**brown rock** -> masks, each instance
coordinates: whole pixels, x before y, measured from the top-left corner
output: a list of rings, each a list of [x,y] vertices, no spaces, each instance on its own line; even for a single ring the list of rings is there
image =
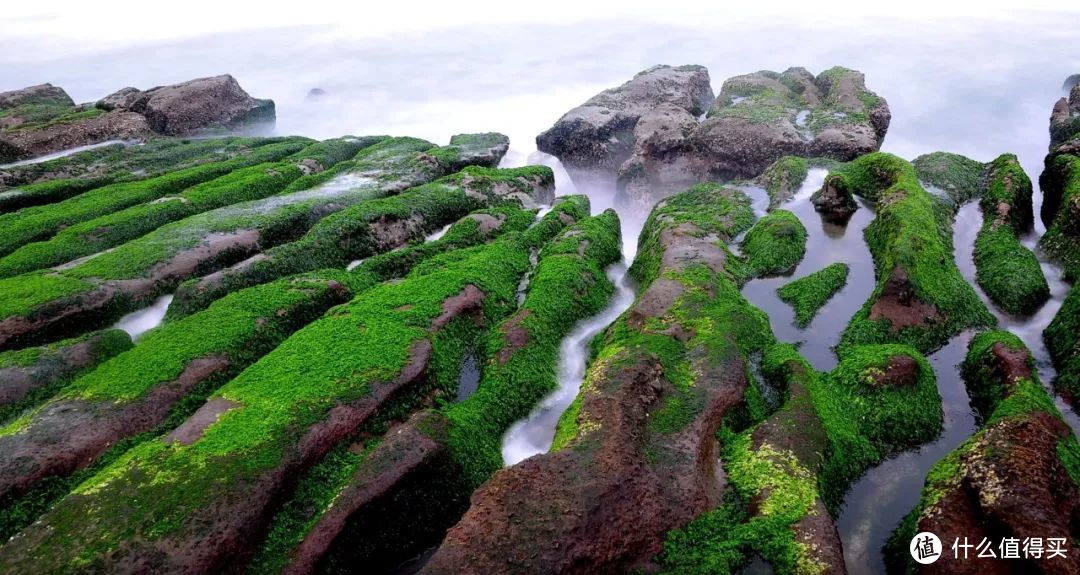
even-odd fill
[[[1045,558],[1031,561],[974,559],[974,549],[967,561],[954,559],[950,549],[942,558],[930,565],[919,566],[919,573],[967,574],[998,573],[1035,573],[1080,574],[1080,548],[1076,543],[1080,534],[1080,494],[1058,456],[1057,443],[1071,435],[1071,430],[1059,417],[1045,412],[1034,413],[1000,419],[976,435],[960,455],[956,475],[936,487],[942,494],[936,503],[925,508],[918,519],[917,530],[935,533],[948,549],[954,540],[966,537],[969,543],[978,544],[984,536],[994,542],[994,553],[1001,553],[996,544],[1004,537],[1017,538],[1022,546],[1024,538],[1040,538],[1047,548],[1049,538],[1064,538],[1065,557]]]

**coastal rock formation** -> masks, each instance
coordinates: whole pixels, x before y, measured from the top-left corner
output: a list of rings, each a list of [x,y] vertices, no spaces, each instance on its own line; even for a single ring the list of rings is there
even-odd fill
[[[1056,102],[1053,108],[1050,119],[1050,128],[1051,138],[1050,145],[1051,149],[1067,141],[1080,131],[1080,84],[1071,86],[1068,98],[1063,97]]]
[[[615,172],[621,200],[650,203],[698,181],[756,177],[778,158],[788,155],[848,161],[879,148],[892,118],[886,101],[866,87],[862,73],[835,66],[815,77],[803,68],[791,68],[782,73],[765,71],[729,78],[703,118],[701,103],[711,101],[707,71],[699,66],[668,67],[660,66],[644,71],[622,87],[602,92],[580,107],[568,112],[554,127],[536,137],[539,149],[557,156],[570,168]]]
[[[722,480],[716,465],[717,448],[714,435],[726,413],[738,410],[748,389],[746,356],[772,340],[767,318],[742,297],[724,270],[727,252],[719,242],[729,241],[750,223],[749,200],[740,192],[705,183],[657,204],[646,225],[639,254],[631,271],[645,287],[634,304],[601,338],[602,345],[576,400],[560,421],[551,451],[499,471],[473,495],[470,511],[449,533],[422,573],[577,573],[622,572],[647,564],[660,549],[665,533],[720,502]]]
[[[231,75],[225,75],[196,79],[177,84],[157,87],[142,91],[129,87],[107,96],[96,103],[97,107],[106,111],[135,112],[145,117],[151,129],[160,134],[176,136],[190,135],[209,129],[232,130],[255,124],[273,123],[275,116],[275,106],[273,100],[252,98]]]
[[[1065,554],[1053,557],[1048,553],[1037,561],[1011,560],[984,561],[958,560],[946,552],[939,561],[919,567],[918,573],[966,574],[987,573],[1080,573],[1080,548],[1076,545],[1080,515],[1080,487],[1074,474],[1080,446],[1038,381],[1031,354],[1016,336],[1008,332],[996,331],[981,333],[973,339],[961,371],[984,425],[975,435],[943,459],[929,472],[920,502],[897,531],[890,543],[894,563],[909,564],[910,558],[905,547],[917,532],[930,531],[947,543],[958,539],[976,543],[987,537],[996,542],[1010,537],[1022,544],[1027,538],[1039,538],[1047,549],[1052,545],[1063,549]]]
[[[561,117],[552,128],[536,136],[538,150],[557,156],[569,168],[617,170],[633,151],[635,143],[634,131],[639,119],[653,108],[666,103],[696,118],[707,110],[713,99],[708,72],[704,67],[691,65],[675,67],[659,65],[643,71],[621,86],[603,91]]]
[[[791,68],[780,74],[764,71],[731,78],[726,81],[706,119],[693,137],[708,174],[714,177],[750,177],[758,175],[770,164],[783,155],[826,158],[847,161],[878,149],[887,131],[891,118],[887,101],[866,88],[863,73],[835,66],[815,77],[803,68]]]
[[[274,101],[256,99],[247,94],[231,75],[223,75],[192,80],[178,84],[153,88],[145,91],[127,87],[107,96],[96,103],[76,105],[63,89],[47,84],[0,93],[0,162],[8,162],[114,139],[144,138],[155,135],[186,136],[208,131],[227,131],[274,122],[275,116]]]

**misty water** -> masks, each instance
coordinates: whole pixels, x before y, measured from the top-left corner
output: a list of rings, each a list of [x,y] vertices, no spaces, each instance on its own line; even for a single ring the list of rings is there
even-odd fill
[[[12,34],[0,38],[0,91],[47,82],[64,87],[76,101],[93,101],[124,86],[146,87],[231,72],[252,95],[276,100],[278,134],[299,134],[319,138],[386,133],[422,137],[442,145],[456,132],[500,131],[512,137],[504,167],[538,162],[555,168],[558,194],[586,193],[595,213],[614,206],[622,217],[625,260],[607,271],[619,289],[607,309],[577,326],[561,347],[560,389],[506,435],[503,454],[508,464],[548,449],[558,416],[571,401],[584,375],[588,341],[630,305],[634,296],[624,272],[632,258],[644,213],[641,207],[622,207],[614,201],[614,182],[564,171],[555,159],[535,151],[534,137],[566,112],[600,90],[623,83],[638,71],[658,63],[707,65],[717,92],[724,78],[757,70],[803,66],[815,73],[837,64],[865,72],[868,86],[888,100],[893,119],[882,149],[909,159],[936,150],[954,151],[986,163],[1005,151],[1015,153],[1036,184],[1048,143],[1047,118],[1065,77],[1080,70],[1080,51],[1074,49],[1080,14],[1047,12],[963,14],[963,21],[951,17],[943,5],[869,15],[820,11],[696,18],[658,10],[658,17],[616,17],[606,13],[540,10],[528,20],[504,18],[497,9],[463,18],[428,19],[380,37],[362,17],[314,20],[307,13],[289,13],[305,25],[259,30],[215,30],[216,34],[153,40],[153,34],[92,34],[93,41],[60,43],[39,34],[52,23],[26,20],[24,30],[39,30],[38,36]],[[790,277],[757,280],[747,298],[769,313],[778,339],[797,343],[817,369],[829,369],[837,362],[831,350],[847,322],[873,289],[873,265],[861,233],[873,218],[873,207],[864,203],[845,227],[822,222],[807,200],[824,175],[816,170],[786,207],[798,215],[808,230],[807,256]],[[974,431],[975,423],[957,367],[971,335],[965,333],[931,355],[945,412],[945,431],[936,442],[886,461],[853,485],[838,522],[851,574],[880,572],[880,544],[918,497],[927,469]],[[791,308],[775,297],[776,286],[840,260],[852,266],[847,285],[806,329],[795,328]],[[1053,298],[1030,318],[1012,318],[996,312],[1000,324],[1020,336],[1031,348],[1045,386],[1054,376],[1040,333],[1057,310],[1068,288],[1056,266],[1043,262]],[[980,220],[977,208],[963,207],[957,219],[957,263],[974,286],[965,235],[976,233]],[[136,336],[161,322],[167,295],[148,308],[124,317],[116,326]],[[328,95],[312,102],[304,98],[309,88],[324,88]],[[1026,243],[1031,246],[1044,229],[1039,221]],[[1076,430],[1076,418],[1059,402]],[[1042,196],[1036,187],[1035,214]]]
[[[168,308],[173,299],[173,294],[158,297],[150,306],[125,315],[119,319],[113,327],[125,331],[136,342],[146,332],[161,324]]]

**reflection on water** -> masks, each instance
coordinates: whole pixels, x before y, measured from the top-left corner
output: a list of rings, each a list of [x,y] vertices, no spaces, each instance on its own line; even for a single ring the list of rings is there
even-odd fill
[[[774,333],[780,341],[798,344],[801,352],[814,367],[822,371],[830,371],[838,362],[832,349],[837,344],[847,322],[860,308],[873,290],[875,283],[872,257],[864,241],[862,231],[873,219],[873,206],[860,200],[860,207],[845,226],[829,223],[816,212],[810,200],[811,195],[822,187],[828,170],[813,168],[791,201],[781,207],[796,214],[807,229],[807,253],[792,275],[755,279],[744,286],[743,295],[753,304],[767,313]],[[835,262],[846,262],[850,267],[847,284],[825,304],[807,328],[803,329],[796,326],[793,308],[778,297],[776,290],[786,283],[818,271]],[[754,199],[755,206],[761,204],[764,191],[743,187]]]
[[[942,399],[944,418],[943,432],[936,441],[887,460],[869,471],[853,485],[845,496],[844,504],[836,523],[842,541],[846,566],[850,575],[871,575],[885,573],[885,566],[881,551],[883,546],[901,519],[914,508],[919,499],[926,474],[935,463],[965,441],[977,428],[975,414],[970,406],[970,400],[960,374],[960,364],[965,357],[972,333],[966,332],[950,340],[947,345],[928,357],[936,375],[938,390]]]

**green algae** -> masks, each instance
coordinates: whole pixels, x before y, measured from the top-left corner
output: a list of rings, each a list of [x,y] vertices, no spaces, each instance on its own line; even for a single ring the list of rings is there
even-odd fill
[[[959,206],[978,198],[982,192],[985,168],[984,164],[961,155],[945,152],[934,152],[920,156],[911,161],[920,182],[936,187],[947,193],[954,205]]]
[[[945,343],[951,336],[965,328],[994,325],[995,319],[954,265],[951,240],[950,211],[945,211],[919,184],[911,164],[893,155],[879,152],[863,156],[849,163],[838,172],[837,184],[845,187],[854,193],[877,203],[877,216],[863,233],[875,261],[877,284],[872,295],[850,323],[841,338],[841,354],[844,347],[867,343],[904,342],[926,353]],[[891,278],[901,285],[889,289],[910,290],[912,300],[931,307],[936,317],[913,325],[893,327],[887,318],[870,319],[873,307],[885,294]]]
[[[743,257],[738,260],[729,260],[729,269],[741,284],[755,277],[790,274],[803,258],[806,250],[807,231],[797,216],[786,210],[774,210],[757,222],[747,233],[741,245]]]
[[[806,517],[819,512],[818,501],[824,502],[830,510],[836,509],[847,486],[864,471],[892,453],[933,438],[942,426],[942,415],[933,372],[925,358],[906,345],[863,345],[844,359],[831,374],[817,374],[790,344],[770,346],[761,362],[763,375],[789,391],[789,399],[767,423],[778,427],[772,438],[759,441],[756,428],[738,433],[725,426],[718,435],[724,450],[722,458],[731,486],[722,505],[669,534],[659,559],[666,573],[736,573],[754,553],[766,559],[777,573],[819,573],[828,568],[815,557],[815,548],[797,538],[794,527]],[[900,389],[872,385],[873,377],[898,355],[914,358],[920,367],[916,383]],[[811,435],[824,433],[824,437],[811,441]]]
[[[849,271],[849,265],[842,263],[834,263],[818,271],[788,283],[777,289],[777,294],[782,300],[791,304],[794,308],[796,325],[803,328],[807,327],[820,309],[840,290],[846,285]]]
[[[282,138],[275,143],[263,144],[246,153],[227,160],[190,167],[146,180],[120,183],[94,189],[60,202],[27,208],[14,213],[0,214],[0,255],[7,255],[23,244],[49,237],[64,227],[181,191],[191,186],[219,177],[237,169],[269,161],[277,161],[305,147],[311,141],[304,138]]]

